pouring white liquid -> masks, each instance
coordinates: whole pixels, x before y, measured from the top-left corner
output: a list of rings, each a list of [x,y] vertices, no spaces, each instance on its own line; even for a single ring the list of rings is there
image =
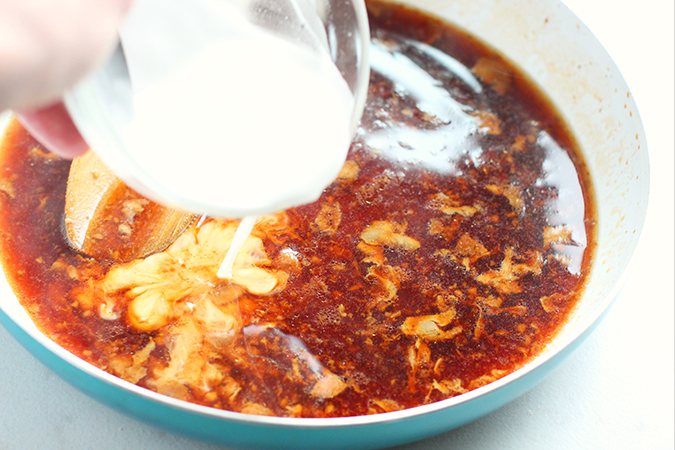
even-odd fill
[[[135,70],[152,52],[139,52],[132,46],[125,47],[132,86],[141,87],[134,95],[134,119],[122,129],[122,141],[129,157],[143,170],[142,184],[149,188],[154,199],[192,212],[225,217],[249,217],[243,223],[247,228],[238,234],[242,243],[250,232],[257,215],[271,213],[316,200],[326,186],[335,179],[345,161],[352,135],[354,99],[349,88],[326,50],[320,45],[313,48],[289,41],[247,22],[239,9],[230,7],[228,11],[219,11],[218,18],[227,28],[227,32],[215,40],[210,37],[207,44],[191,44],[184,51],[191,56],[178,64],[170,63],[168,73],[149,79]],[[238,246],[234,243],[219,272],[219,277],[229,277]],[[134,35],[123,35],[123,44],[127,44]],[[147,40],[147,35],[141,35],[138,41]]]
[[[235,233],[235,235],[224,259],[221,264],[217,273],[217,277],[224,279],[231,279],[234,262],[240,250],[248,237],[251,233],[258,217],[254,216],[247,216],[242,219]]]

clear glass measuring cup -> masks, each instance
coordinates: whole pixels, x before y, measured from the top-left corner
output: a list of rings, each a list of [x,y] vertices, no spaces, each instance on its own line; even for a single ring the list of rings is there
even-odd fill
[[[234,49],[241,48],[236,44],[247,31],[240,33],[238,13],[246,24],[261,28],[310,54],[322,54],[335,66],[347,89],[349,113],[348,133],[350,139],[356,129],[364,107],[369,75],[368,58],[369,33],[364,0],[138,0],[120,31],[120,45],[106,65],[66,94],[64,101],[73,121],[94,152],[129,186],[154,201],[190,212],[225,217],[242,217],[269,213],[315,200],[337,174],[337,161],[344,161],[349,144],[341,145],[341,155],[334,151],[320,154],[324,147],[320,142],[308,158],[292,154],[291,144],[280,139],[278,150],[256,158],[244,144],[233,148],[221,144],[242,127],[228,123],[218,123],[224,139],[212,144],[212,153],[202,152],[205,140],[191,148],[181,148],[180,155],[164,154],[161,148],[151,155],[142,158],[129,147],[125,137],[129,127],[139,115],[137,100],[146,92],[180,69],[183,63],[196,57],[215,40],[235,42]],[[273,160],[287,153],[296,158],[311,160],[303,170],[278,179],[274,185],[264,184],[251,165],[253,161],[260,168],[267,167],[268,179],[284,160]],[[150,136],[170,136],[176,129],[175,117],[182,117],[180,122],[189,126],[197,111],[174,111],[168,114],[167,126],[147,131]],[[273,124],[268,116],[239,137],[264,137]],[[160,163],[189,173],[189,181],[182,184],[171,180],[183,180],[178,173],[168,174]],[[209,178],[219,178],[224,187],[214,195],[202,195],[220,185]],[[227,180],[251,179],[239,187],[227,184]],[[261,99],[255,99],[257,111],[265,112],[266,104]],[[246,190],[262,183],[260,192],[245,196]],[[224,61],[222,74],[238,70]],[[275,80],[276,71],[263,69],[268,80]],[[171,95],[189,101],[191,96],[176,92]],[[206,114],[204,122],[210,127],[213,114]],[[290,139],[284,129],[273,131]],[[213,105],[213,112],[228,105]],[[254,170],[251,176],[243,176],[245,170]],[[289,103],[294,103],[293,93],[288,94]],[[152,147],[154,141],[148,138],[148,145]],[[275,67],[284,67],[282,60]],[[190,164],[199,157],[199,164]],[[216,154],[219,159],[209,159]]]

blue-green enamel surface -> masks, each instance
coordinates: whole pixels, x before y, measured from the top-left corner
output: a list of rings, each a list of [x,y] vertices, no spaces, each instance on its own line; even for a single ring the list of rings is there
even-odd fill
[[[298,425],[296,421],[279,420],[277,424],[232,420],[224,418],[217,414],[204,414],[192,410],[192,404],[183,408],[175,407],[105,381],[72,365],[40,344],[0,310],[0,323],[30,352],[39,360],[69,383],[92,397],[121,412],[165,430],[208,442],[246,449],[265,449],[312,450],[317,448],[328,449],[376,449],[407,443],[454,429],[479,418],[503,406],[533,387],[547,375],[593,331],[591,327],[574,342],[545,364],[488,393],[454,405],[418,414],[411,414],[390,420],[386,414],[365,423],[357,418],[351,425],[346,421],[333,421],[334,425],[320,419],[315,421],[304,419],[305,425]]]

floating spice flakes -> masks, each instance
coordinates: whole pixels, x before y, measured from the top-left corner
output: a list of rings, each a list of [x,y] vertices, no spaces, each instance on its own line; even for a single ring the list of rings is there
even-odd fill
[[[301,417],[331,417],[389,412],[449,398],[490,383],[527,363],[545,347],[567,318],[583,286],[593,241],[593,210],[588,201],[589,183],[574,144],[556,113],[515,68],[461,32],[433,18],[400,6],[370,1],[374,64],[364,116],[343,171],[317,202],[259,219],[234,263],[231,280],[217,278],[217,270],[233,238],[237,221],[210,218],[193,226],[162,253],[119,265],[82,257],[68,246],[59,230],[68,163],[51,157],[15,123],[0,157],[6,170],[0,177],[2,260],[18,296],[41,330],[65,348],[102,369],[148,389],[198,404],[253,414]],[[578,169],[574,176],[550,176],[561,160]]]

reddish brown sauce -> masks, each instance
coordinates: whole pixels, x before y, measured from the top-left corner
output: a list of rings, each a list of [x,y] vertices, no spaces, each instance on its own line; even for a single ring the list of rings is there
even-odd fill
[[[152,376],[169,371],[180,333],[186,333],[192,321],[173,312],[163,327],[141,332],[124,312],[131,301],[128,289],[102,294],[98,285],[112,265],[80,256],[67,245],[62,230],[65,185],[70,164],[48,154],[14,121],[1,147],[0,220],[2,264],[18,297],[40,328],[60,345],[93,364],[147,388],[193,402],[242,412],[310,417],[327,417],[377,413],[412,407],[458,395],[502,377],[530,361],[549,343],[571,312],[581,292],[593,251],[594,215],[590,182],[574,140],[557,113],[524,74],[472,37],[426,14],[372,0],[369,4],[373,42],[372,73],[366,110],[343,173],[317,202],[281,213],[273,226],[261,226],[253,233],[262,240],[267,258],[264,269],[284,276],[270,293],[260,295],[217,281],[204,294],[220,300],[233,293],[234,302],[215,302],[222,311],[235,311],[241,326],[225,338],[212,335],[191,348],[200,383],[182,367],[176,383],[159,382]],[[106,318],[95,306],[110,301],[121,314]],[[176,301],[187,312],[198,296]]]

